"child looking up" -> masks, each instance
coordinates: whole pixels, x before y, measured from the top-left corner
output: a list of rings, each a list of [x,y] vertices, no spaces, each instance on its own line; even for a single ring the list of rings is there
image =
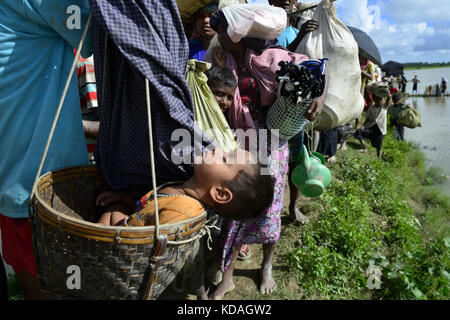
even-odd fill
[[[369,107],[367,111],[367,117],[364,125],[360,128],[358,128],[354,136],[359,140],[362,146],[362,152],[368,152],[363,138],[369,139],[373,147],[375,147],[377,151],[377,157],[381,159],[382,153],[382,144],[385,133],[386,135],[387,115],[388,101],[384,102],[385,98],[390,98],[389,88],[386,83],[378,83],[368,88],[373,97],[373,102]]]
[[[234,96],[237,86],[237,81],[232,71],[229,67],[225,66],[223,67],[213,67],[207,70],[205,74],[208,78],[208,84],[218,104],[221,109],[226,115],[233,102]]]
[[[159,224],[172,223],[194,217],[205,211],[205,205],[221,216],[228,219],[241,220],[256,218],[268,208],[273,200],[274,188],[274,176],[261,174],[261,165],[256,163],[254,156],[246,150],[238,149],[226,153],[219,149],[206,152],[203,157],[195,160],[194,169],[194,174],[187,182],[170,183],[159,187],[157,192],[158,198]],[[105,225],[128,226],[145,226],[155,224],[153,191],[149,192],[137,202],[129,193],[121,191],[107,191],[100,194],[96,200],[98,205],[107,208],[98,223]]]

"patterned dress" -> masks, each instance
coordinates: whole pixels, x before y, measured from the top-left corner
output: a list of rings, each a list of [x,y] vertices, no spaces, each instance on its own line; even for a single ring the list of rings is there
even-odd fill
[[[274,197],[272,204],[266,211],[262,217],[244,222],[239,222],[232,220],[225,220],[222,228],[223,232],[222,237],[222,271],[228,268],[233,252],[238,245],[245,244],[272,244],[277,243],[280,236],[281,224],[281,220],[280,216],[284,202],[284,196],[288,167],[288,155],[289,151],[287,142],[280,139],[280,147],[276,150],[271,152],[269,159],[270,163],[270,167],[273,171],[276,179]],[[262,129],[267,129],[265,122],[269,108],[269,106],[261,106],[259,94],[258,83],[247,70],[243,70],[238,74],[239,82],[239,87],[242,103],[248,107],[257,130]]]

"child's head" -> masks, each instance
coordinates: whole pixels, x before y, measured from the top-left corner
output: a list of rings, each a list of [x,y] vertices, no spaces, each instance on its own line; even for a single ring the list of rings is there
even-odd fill
[[[396,93],[392,95],[392,99],[394,103],[394,104],[398,104],[400,102],[401,98],[401,94],[400,93]]]
[[[236,90],[237,86],[237,82],[235,76],[230,68],[225,66],[226,67],[213,67],[205,72],[205,73],[208,78],[208,84],[218,104],[222,111],[225,112],[230,108],[234,98],[234,94]]]
[[[251,219],[259,216],[269,207],[273,200],[274,190],[274,179],[272,175],[262,175],[261,172],[262,165],[257,163],[255,156],[245,150],[239,149],[226,153],[220,149],[216,149],[205,153],[201,164],[194,165],[194,178],[197,185],[201,185],[204,193],[200,200],[211,206],[216,213],[226,218],[236,220],[242,220]]]

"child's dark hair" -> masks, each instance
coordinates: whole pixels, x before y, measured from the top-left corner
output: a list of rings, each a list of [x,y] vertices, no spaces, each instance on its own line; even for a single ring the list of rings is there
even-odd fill
[[[205,74],[208,78],[208,82],[207,82],[210,87],[216,84],[219,84],[230,88],[237,87],[237,83],[236,78],[232,71],[229,67],[225,66],[223,67],[213,67],[204,72],[206,73]]]
[[[260,164],[252,165],[254,171],[250,174],[245,171],[239,172],[233,180],[226,182],[234,196],[231,201],[223,206],[221,212],[228,218],[236,220],[246,220],[256,218],[260,216],[269,208],[273,201],[275,182],[273,175],[265,174],[261,174],[261,169],[265,167]]]

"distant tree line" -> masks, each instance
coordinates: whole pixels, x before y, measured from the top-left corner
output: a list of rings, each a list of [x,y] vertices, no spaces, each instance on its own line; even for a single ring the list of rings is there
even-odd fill
[[[433,63],[423,62],[403,63],[406,69],[412,69],[431,68],[446,67],[450,66],[450,61],[448,62],[439,62]]]

